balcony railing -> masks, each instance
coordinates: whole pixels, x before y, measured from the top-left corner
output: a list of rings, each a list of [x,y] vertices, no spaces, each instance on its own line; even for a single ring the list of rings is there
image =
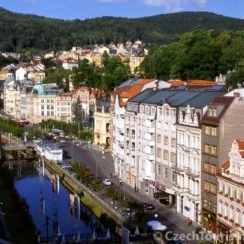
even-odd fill
[[[195,171],[188,167],[189,168],[185,168],[185,170],[186,174],[187,174],[195,178],[196,178],[200,177],[200,172]]]
[[[185,172],[185,168],[182,166],[175,163],[172,163],[172,169],[173,169],[179,172]]]
[[[173,189],[178,193],[185,193],[189,192],[189,188],[182,186],[176,184],[176,185],[173,186]]]

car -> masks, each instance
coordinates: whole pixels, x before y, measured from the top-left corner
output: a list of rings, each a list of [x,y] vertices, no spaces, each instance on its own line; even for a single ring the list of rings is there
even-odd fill
[[[154,210],[155,208],[155,207],[152,203],[148,202],[144,202],[143,205],[145,210]]]
[[[136,216],[136,212],[130,209],[131,208],[127,208],[123,210],[123,214],[124,216],[134,218]]]
[[[109,179],[104,179],[103,182],[103,184],[108,186],[113,184],[112,183]]]

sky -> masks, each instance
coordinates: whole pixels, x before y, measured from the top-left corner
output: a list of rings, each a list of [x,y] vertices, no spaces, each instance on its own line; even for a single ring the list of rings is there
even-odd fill
[[[0,0],[0,6],[10,11],[18,13],[31,14],[52,18],[68,20],[80,19],[81,20],[107,16],[117,17],[136,18],[158,15],[159,14],[164,14],[185,11],[205,11],[231,17],[244,19],[244,0]]]

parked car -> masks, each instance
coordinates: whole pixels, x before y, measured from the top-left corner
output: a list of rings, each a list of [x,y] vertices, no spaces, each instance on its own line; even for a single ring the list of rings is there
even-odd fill
[[[103,182],[103,184],[108,186],[113,184],[112,183],[109,179],[104,179]]]
[[[136,216],[136,212],[130,209],[131,208],[127,208],[123,210],[123,214],[124,216],[134,218]]]
[[[145,210],[154,210],[155,208],[155,207],[152,203],[148,202],[144,202],[143,205]]]

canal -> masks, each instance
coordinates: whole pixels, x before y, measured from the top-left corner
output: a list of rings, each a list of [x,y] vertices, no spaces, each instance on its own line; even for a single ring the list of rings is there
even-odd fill
[[[41,239],[55,239],[62,238],[71,239],[77,242],[82,239],[90,240],[101,235],[101,238],[106,238],[106,230],[86,207],[79,202],[79,197],[71,193],[61,184],[55,185],[49,172],[45,170],[44,176],[33,166],[28,166],[22,166],[16,169],[16,172],[18,176],[15,181],[15,187],[21,197],[25,199],[29,207],[29,212],[31,215],[38,231]]]

